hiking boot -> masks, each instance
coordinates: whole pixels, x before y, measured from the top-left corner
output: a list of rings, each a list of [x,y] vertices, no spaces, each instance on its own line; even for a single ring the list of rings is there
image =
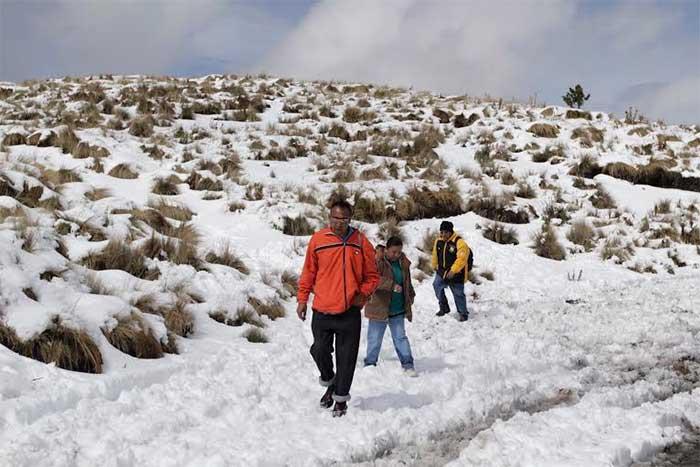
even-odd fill
[[[462,315],[461,313],[458,317],[458,321],[461,322],[469,321],[468,320],[468,315]]]
[[[335,385],[330,385],[320,400],[319,404],[321,408],[325,408],[326,409],[330,408],[333,404],[333,399],[332,397],[335,389]]]
[[[436,316],[443,316],[451,311],[448,309],[440,309],[436,314]]]
[[[417,377],[418,375],[418,374],[414,368],[408,368],[404,369],[404,374],[409,377]]]
[[[335,417],[340,417],[345,415],[347,411],[347,402],[335,402],[335,405],[332,412],[332,416]]]

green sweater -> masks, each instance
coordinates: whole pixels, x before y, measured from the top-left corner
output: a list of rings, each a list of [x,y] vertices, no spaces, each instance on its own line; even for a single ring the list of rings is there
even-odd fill
[[[396,292],[392,291],[391,300],[389,310],[389,316],[396,316],[405,313],[405,302],[404,291],[401,292]],[[393,273],[394,283],[403,286],[403,275],[399,261],[390,261]]]

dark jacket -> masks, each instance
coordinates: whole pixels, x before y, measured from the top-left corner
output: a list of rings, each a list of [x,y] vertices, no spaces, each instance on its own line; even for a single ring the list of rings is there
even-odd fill
[[[379,285],[369,300],[365,308],[365,318],[384,321],[388,319],[392,293],[392,290],[395,284],[392,268],[390,263],[387,259],[383,258],[377,261],[377,267],[380,277]],[[405,317],[412,322],[412,305],[414,300],[415,294],[410,275],[410,268],[411,262],[403,253],[399,259],[403,276],[403,284],[401,284],[404,292]]]
[[[432,266],[443,279],[447,273],[451,271],[455,273],[455,276],[447,282],[466,282],[468,278],[467,264],[470,250],[466,242],[457,233],[453,233],[451,237],[446,241],[441,240],[438,236],[434,244],[432,254]]]

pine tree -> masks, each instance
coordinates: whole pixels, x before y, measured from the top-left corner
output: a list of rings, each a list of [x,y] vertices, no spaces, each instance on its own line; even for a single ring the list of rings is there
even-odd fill
[[[585,94],[583,89],[579,83],[573,88],[569,88],[568,92],[562,97],[565,104],[570,107],[575,107],[580,109],[586,101],[590,98],[590,94]]]

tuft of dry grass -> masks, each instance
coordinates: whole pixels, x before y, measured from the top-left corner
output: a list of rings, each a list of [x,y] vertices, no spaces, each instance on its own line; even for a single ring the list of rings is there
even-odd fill
[[[260,319],[259,315],[252,309],[246,306],[237,308],[235,319],[230,317],[225,311],[220,310],[210,313],[211,318],[223,324],[235,327],[239,327],[245,324],[261,328],[265,327],[265,325]]]
[[[254,328],[250,328],[243,333],[243,335],[249,342],[254,343],[265,343],[269,342],[269,340],[265,333],[260,329],[256,327],[252,327]]]
[[[61,321],[59,317],[53,317],[50,327],[28,341],[21,341],[12,329],[0,322],[0,344],[21,355],[46,363],[54,362],[58,367],[68,370],[89,373],[102,373],[103,359],[98,347],[87,333],[67,327]]]
[[[283,216],[282,220],[283,222],[282,232],[286,235],[297,236],[303,236],[312,235],[315,231],[314,226],[308,221],[306,216],[300,216],[296,217]]]
[[[138,173],[131,169],[129,165],[125,163],[120,163],[112,168],[108,173],[108,175],[116,178],[125,179],[134,179],[138,178]]]
[[[117,324],[114,328],[110,330],[103,328],[102,331],[109,343],[120,351],[137,358],[152,359],[163,357],[163,349],[161,344],[152,331],[144,319],[136,313],[132,313],[130,316],[117,319]]]
[[[180,179],[173,175],[166,178],[157,178],[154,183],[151,191],[156,194],[168,196],[173,196],[179,194],[178,184],[181,183]]]
[[[151,200],[148,202],[148,206],[154,209],[159,213],[168,218],[183,222],[192,220],[193,212],[186,206],[180,203],[172,202],[162,198],[158,198],[157,200]]]
[[[594,194],[590,198],[592,205],[598,209],[612,209],[616,208],[616,204],[614,200],[607,190],[601,185],[598,185]]]
[[[504,194],[493,194],[484,188],[479,195],[471,197],[467,205],[467,211],[471,211],[483,217],[497,222],[501,222],[517,224],[524,224],[530,221],[528,213],[524,210],[520,209],[513,205],[513,200],[512,195]]]
[[[379,223],[385,221],[387,214],[387,203],[385,199],[381,197],[369,198],[363,197],[358,191],[354,196],[354,203],[353,218],[354,218],[360,221],[371,223]]]
[[[531,125],[527,131],[533,134],[538,137],[547,138],[556,138],[559,133],[559,129],[555,126],[550,124],[542,123],[538,123]]]
[[[154,122],[152,117],[148,116],[145,116],[134,119],[129,126],[129,134],[138,137],[147,138],[152,136],[154,132]]]
[[[113,269],[122,270],[136,277],[144,279],[148,278],[153,274],[146,266],[145,261],[145,257],[141,251],[136,249],[132,249],[129,245],[120,240],[110,240],[107,245],[99,253],[90,253],[82,262],[85,267],[95,270],[111,270]]]
[[[595,231],[584,219],[580,219],[572,223],[572,224],[566,236],[571,242],[584,247],[589,252],[595,245],[596,236]]]
[[[566,251],[559,241],[554,227],[549,223],[544,223],[540,231],[533,236],[534,248],[536,254],[542,257],[557,260],[564,260],[566,257]]]
[[[606,239],[603,247],[600,252],[601,259],[605,260],[612,259],[618,264],[624,263],[624,262],[629,260],[634,254],[634,246],[630,243],[626,243],[623,239],[618,236],[614,236]]]
[[[514,228],[497,222],[494,222],[487,225],[482,231],[482,236],[494,242],[501,244],[511,244],[515,245],[519,244],[517,233]]]
[[[238,257],[232,249],[229,243],[225,243],[220,247],[219,251],[211,251],[206,254],[205,261],[216,264],[224,265],[237,270],[243,274],[249,274],[249,269],[240,257]]]
[[[207,177],[203,176],[197,172],[193,171],[188,178],[186,182],[192,190],[203,191],[223,191],[223,185],[221,181]]]
[[[255,297],[249,297],[248,302],[259,316],[266,316],[272,320],[284,317],[286,314],[283,304],[276,298],[264,302]]]

